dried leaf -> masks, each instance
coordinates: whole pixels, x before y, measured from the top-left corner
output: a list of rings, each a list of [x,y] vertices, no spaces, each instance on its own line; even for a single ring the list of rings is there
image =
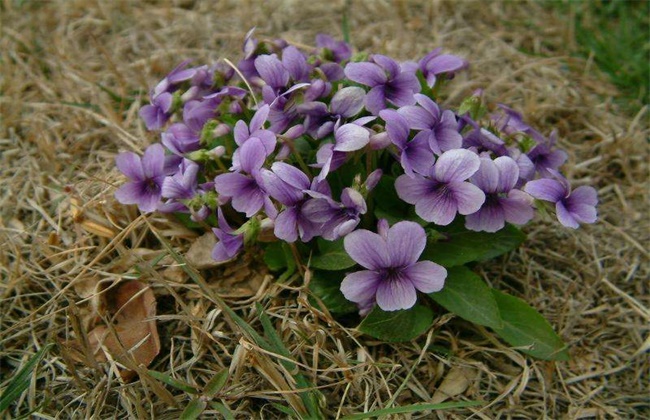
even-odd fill
[[[201,270],[215,267],[220,264],[213,259],[211,255],[213,249],[217,242],[216,237],[211,231],[197,238],[190,247],[185,256],[187,262],[195,268]]]
[[[135,366],[141,365],[148,366],[160,351],[160,342],[154,317],[156,313],[156,302],[152,290],[142,283],[137,281],[130,281],[121,284],[106,298],[113,303],[109,305],[109,309],[114,317],[114,324],[109,326],[104,325],[96,327],[88,335],[89,343],[96,360],[102,362],[108,359],[106,352],[109,352],[110,358],[127,367],[119,372],[125,380],[133,377]]]
[[[448,399],[463,393],[474,379],[477,373],[472,369],[464,367],[453,367],[444,379],[434,394],[431,402],[435,404],[440,403]]]

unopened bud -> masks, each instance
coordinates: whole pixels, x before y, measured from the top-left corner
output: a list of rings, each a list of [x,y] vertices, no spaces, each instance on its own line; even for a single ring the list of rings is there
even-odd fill
[[[217,138],[226,135],[230,133],[231,129],[228,125],[224,123],[221,123],[216,126],[212,132],[213,136]]]

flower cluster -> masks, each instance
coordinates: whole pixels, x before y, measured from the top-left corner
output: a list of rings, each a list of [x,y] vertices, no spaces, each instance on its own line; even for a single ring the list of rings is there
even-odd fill
[[[115,163],[129,179],[115,194],[120,203],[137,205],[144,212],[186,213],[195,222],[212,230],[219,240],[212,254],[216,261],[227,261],[256,240],[262,226],[271,226],[278,240],[313,244],[316,237],[330,242],[344,237],[345,251],[366,270],[346,275],[341,287],[343,294],[365,311],[376,305],[388,311],[413,307],[417,291],[428,293],[442,289],[447,271],[431,261],[418,261],[428,241],[423,226],[447,226],[460,217],[468,231],[498,232],[508,224],[522,225],[528,223],[545,201],[553,204],[560,224],[573,228],[596,221],[596,190],[586,185],[572,191],[566,178],[558,171],[568,155],[557,147],[555,132],[546,137],[528,125],[517,112],[502,105],[489,114],[478,91],[464,101],[456,111],[441,106],[443,87],[468,65],[461,58],[435,50],[417,62],[400,63],[384,55],[354,54],[348,44],[320,34],[313,49],[300,49],[283,40],[258,40],[251,30],[244,41],[243,57],[235,67],[224,61],[192,68],[185,60],[150,91],[150,103],[139,112],[149,130],[160,133],[160,142],[149,146],[142,157],[130,152],[120,153]],[[390,227],[375,211],[385,198],[374,190],[379,183],[388,184],[405,205],[414,205],[414,221],[401,221]],[[359,227],[379,226],[376,233]]]

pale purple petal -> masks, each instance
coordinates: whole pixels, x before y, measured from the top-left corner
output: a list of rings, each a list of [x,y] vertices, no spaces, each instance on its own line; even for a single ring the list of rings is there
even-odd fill
[[[116,158],[116,164],[119,170],[125,175],[132,180],[137,181],[141,181],[145,179],[144,171],[143,171],[141,159],[139,156],[132,152],[124,152],[119,154]]]
[[[350,257],[365,268],[373,270],[386,267],[390,267],[390,254],[386,242],[383,237],[367,230],[358,230],[348,234],[344,240],[344,248]]]
[[[160,144],[157,143],[150,146],[146,149],[142,158],[142,166],[145,178],[151,178],[164,175],[165,156],[164,147]]]
[[[421,174],[425,174],[429,172],[435,161],[435,158],[429,147],[427,132],[419,132],[411,142],[407,144],[402,155],[402,164],[404,164],[404,156],[408,159],[409,164],[413,170]]]
[[[292,186],[299,189],[308,189],[310,185],[309,177],[299,169],[293,166],[283,162],[275,162],[271,168],[274,173],[282,180]]]
[[[341,200],[342,204],[346,207],[354,210],[361,214],[365,214],[367,210],[367,206],[365,201],[362,195],[357,191],[349,187],[345,188],[341,194]]]
[[[465,67],[467,63],[461,58],[453,55],[443,54],[433,58],[426,63],[426,70],[433,73],[438,74],[450,72],[454,72],[460,70]]]
[[[286,86],[289,81],[289,74],[279,59],[274,55],[261,55],[256,58],[254,63],[256,69],[260,75],[261,78],[270,86],[274,88],[281,88]]]
[[[257,213],[265,204],[265,194],[254,180],[249,179],[249,181],[239,193],[232,197],[232,207],[237,211],[245,213],[247,217],[251,217]]]
[[[277,238],[289,242],[295,242],[298,237],[297,227],[298,215],[298,210],[294,207],[290,207],[281,212],[276,218],[274,222],[274,233]]]
[[[251,133],[263,128],[263,125],[266,121],[268,117],[270,110],[270,106],[267,104],[265,104],[256,111],[251,120],[249,125],[249,129]]]
[[[384,85],[379,85],[372,88],[367,94],[365,100],[365,105],[366,109],[374,115],[378,115],[381,110],[386,108],[386,101],[384,89]]]
[[[472,183],[477,186],[486,193],[495,193],[499,185],[499,169],[493,160],[490,157],[486,156],[480,158],[480,166],[476,173],[471,178]]]
[[[333,150],[336,151],[346,152],[360,150],[368,144],[370,135],[368,130],[355,124],[344,124],[335,131],[336,144]]]
[[[527,224],[534,216],[534,209],[532,205],[533,200],[531,196],[524,192],[516,189],[515,190],[511,190],[507,197],[500,198],[499,202],[504,211],[506,222],[519,225]]]
[[[386,56],[378,54],[374,54],[372,57],[372,60],[379,65],[386,71],[389,73],[389,78],[393,78],[397,76],[401,71],[401,69],[398,63],[392,59]]]
[[[553,202],[551,203],[556,203],[563,199],[566,196],[568,192],[565,186],[559,181],[552,179],[540,179],[538,180],[530,181],[525,185],[524,190],[525,192],[538,199]]]
[[[364,89],[357,87],[346,87],[335,93],[331,100],[330,105],[331,113],[335,115],[339,115],[343,118],[349,118],[359,113],[363,109],[365,97],[366,95]]]
[[[410,204],[415,204],[424,198],[435,187],[436,183],[433,181],[426,179],[416,173],[414,179],[406,175],[402,175],[397,178],[395,184],[395,188],[399,198]]]
[[[494,164],[498,169],[499,174],[498,178],[499,180],[496,192],[506,193],[514,188],[519,178],[519,168],[516,162],[511,157],[503,156],[494,160]]]
[[[221,195],[232,197],[237,195],[247,188],[250,183],[254,182],[251,178],[239,173],[225,173],[215,177],[214,182],[215,190]]]
[[[115,192],[115,196],[118,201],[123,204],[138,204],[142,196],[143,188],[141,182],[128,182],[117,188],[119,189]]]
[[[384,93],[387,99],[396,106],[401,106],[412,105],[416,103],[415,99],[413,95],[420,90],[420,85],[415,75],[407,73],[401,73],[394,79],[390,81],[385,90]]]
[[[281,203],[288,206],[293,206],[304,197],[304,192],[300,189],[293,187],[285,182],[276,174],[263,168],[260,173],[264,187],[269,195]]]
[[[282,50],[282,62],[284,66],[288,71],[294,81],[300,81],[307,80],[309,76],[310,67],[307,63],[305,56],[294,46],[288,46]]]
[[[416,262],[422,253],[426,245],[427,240],[425,231],[419,224],[409,221],[403,221],[395,224],[389,229],[386,242],[390,254],[392,267],[400,267],[412,264]]]
[[[341,284],[340,289],[345,298],[353,302],[362,302],[374,299],[378,288],[382,280],[380,276],[375,272],[366,270],[363,270],[346,275]]]
[[[593,187],[587,186],[580,186],[573,191],[568,199],[569,202],[573,204],[578,204],[578,203],[592,206],[596,206],[598,204],[597,191]]]
[[[431,261],[421,261],[406,267],[403,272],[403,275],[408,278],[416,289],[424,293],[431,293],[439,291],[443,288],[447,274],[447,270],[443,267]]]
[[[567,209],[562,201],[558,201],[556,204],[556,214],[561,224],[567,227],[575,229],[579,228],[579,223],[571,212]]]
[[[458,212],[463,215],[471,214],[477,211],[483,204],[486,198],[484,192],[476,186],[468,182],[457,183],[449,184],[448,187],[452,194],[457,206]]]
[[[410,105],[399,108],[397,112],[407,120],[409,128],[417,130],[428,130],[435,126],[438,121],[433,115],[422,107]]]
[[[414,306],[417,300],[417,294],[414,285],[407,279],[391,280],[390,282],[385,280],[379,283],[376,294],[377,304],[383,311],[393,311],[397,310],[408,309]]]
[[[386,131],[392,143],[401,148],[405,147],[409,134],[409,126],[406,118],[401,115],[396,111],[391,109],[387,109],[379,112],[379,116],[386,122]]]
[[[414,97],[419,105],[431,114],[433,118],[437,121],[441,118],[441,111],[439,107],[432,99],[425,95],[418,93],[414,95]]]
[[[482,207],[481,209],[474,213],[466,216],[466,220],[465,227],[470,230],[475,231],[496,232],[505,226],[505,212],[498,202],[492,202]]]
[[[266,158],[266,151],[264,146],[260,140],[256,138],[251,138],[245,142],[238,150],[239,161],[241,169],[246,172],[251,174],[257,172],[262,166]]]
[[[464,181],[474,174],[478,169],[480,165],[480,159],[476,154],[468,150],[462,149],[455,149],[443,153],[435,164],[435,176],[437,180],[441,182]]]
[[[454,219],[458,210],[456,201],[454,197],[450,197],[443,192],[437,190],[422,197],[415,205],[416,214],[425,220],[443,226],[450,224]]]
[[[345,75],[351,80],[358,83],[368,86],[373,87],[384,84],[388,79],[383,69],[379,66],[373,63],[365,62],[360,63],[351,63],[347,64],[344,70]]]
[[[241,146],[249,137],[250,135],[249,129],[247,125],[242,119],[236,122],[234,129],[234,139],[237,145]]]

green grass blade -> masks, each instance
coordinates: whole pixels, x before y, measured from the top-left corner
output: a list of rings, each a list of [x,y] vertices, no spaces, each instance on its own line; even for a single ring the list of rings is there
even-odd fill
[[[457,408],[462,408],[478,406],[482,404],[482,402],[445,402],[447,403],[431,404],[416,404],[405,406],[382,409],[366,413],[355,414],[343,417],[341,420],[359,420],[383,416],[393,414],[402,414],[433,410],[441,410]]]
[[[30,359],[8,384],[0,397],[0,413],[5,410],[29,387],[31,380],[31,374],[44,356],[54,344],[48,344],[43,347],[36,353]]]

